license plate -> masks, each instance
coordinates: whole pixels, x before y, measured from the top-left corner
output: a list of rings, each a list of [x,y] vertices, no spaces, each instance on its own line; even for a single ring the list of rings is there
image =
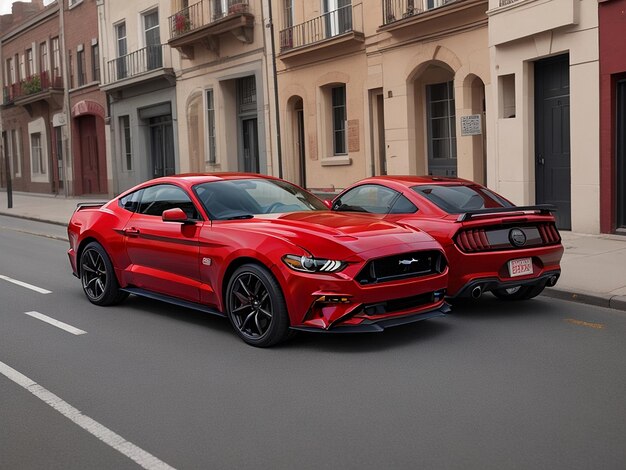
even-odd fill
[[[531,258],[522,258],[520,259],[515,259],[508,262],[509,273],[511,277],[515,277],[533,274],[533,267]]]

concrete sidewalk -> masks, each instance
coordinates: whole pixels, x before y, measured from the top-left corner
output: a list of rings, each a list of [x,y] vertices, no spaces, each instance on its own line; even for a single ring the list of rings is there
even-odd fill
[[[606,235],[589,235],[562,231],[561,234],[565,251],[562,261],[562,275],[555,288],[546,288],[543,295],[617,309],[626,311],[626,236]],[[7,195],[5,191],[0,191],[0,214],[41,221],[66,226],[78,202],[104,201],[108,198],[65,198],[61,196],[55,196],[24,193],[13,193],[13,209],[7,209]]]

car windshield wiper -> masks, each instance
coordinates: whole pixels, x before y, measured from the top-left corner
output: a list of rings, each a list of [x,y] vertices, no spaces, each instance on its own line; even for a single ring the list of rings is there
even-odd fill
[[[254,215],[250,214],[243,214],[239,215],[228,217],[222,220],[235,220],[246,219],[250,219],[254,217]]]

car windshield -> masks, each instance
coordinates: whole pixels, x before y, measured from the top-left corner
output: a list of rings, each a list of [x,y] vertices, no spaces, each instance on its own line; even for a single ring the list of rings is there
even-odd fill
[[[256,178],[244,179],[226,180],[203,183],[194,186],[194,191],[210,217],[215,220],[227,220],[253,218],[255,215],[284,213],[300,211],[313,211],[328,210],[324,203],[311,194],[285,181]]]
[[[476,185],[418,185],[410,188],[420,195],[423,196],[443,210],[452,214],[458,214],[483,209],[507,207],[513,207],[513,205],[501,197],[486,188]]]

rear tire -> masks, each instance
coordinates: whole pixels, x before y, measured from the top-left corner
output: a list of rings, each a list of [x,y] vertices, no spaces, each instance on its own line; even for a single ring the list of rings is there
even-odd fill
[[[278,283],[269,271],[264,267],[254,264],[244,264],[234,272],[228,283],[225,300],[227,315],[237,334],[248,344],[258,347],[270,347],[289,338],[289,319],[283,293]]]
[[[128,293],[120,290],[113,266],[104,248],[98,242],[91,242],[83,250],[80,257],[80,277],[82,286],[86,296],[90,302],[96,305],[103,306],[113,305],[122,301],[128,297]]]

